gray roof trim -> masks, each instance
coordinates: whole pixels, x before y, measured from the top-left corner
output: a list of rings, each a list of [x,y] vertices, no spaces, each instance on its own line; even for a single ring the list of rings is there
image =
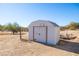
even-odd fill
[[[49,22],[55,26],[59,27],[60,26],[55,23],[51,21],[47,21]]]

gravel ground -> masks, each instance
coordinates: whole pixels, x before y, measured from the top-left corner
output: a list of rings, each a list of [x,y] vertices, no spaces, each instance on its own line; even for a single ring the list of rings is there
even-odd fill
[[[79,56],[79,54],[77,52],[79,52],[79,49],[75,48],[77,49],[73,49],[77,51],[75,53],[74,51],[70,51],[72,47],[71,48],[71,43],[68,43],[73,41],[67,41],[65,42],[64,40],[65,44],[63,45],[49,46],[39,43],[31,41],[31,42],[24,40],[26,41],[23,41],[19,39],[19,35],[0,35],[0,55],[3,56]],[[24,37],[23,38],[25,39],[29,36],[27,34],[22,36]],[[78,44],[79,42],[78,38],[77,40],[76,38],[77,42]],[[79,43],[78,46],[75,47],[79,47]],[[74,42],[76,42],[75,40]]]

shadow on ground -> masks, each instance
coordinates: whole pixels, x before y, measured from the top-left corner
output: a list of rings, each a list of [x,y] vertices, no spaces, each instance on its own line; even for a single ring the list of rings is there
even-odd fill
[[[64,50],[75,53],[79,54],[79,43],[67,41],[61,40],[64,44],[59,44],[53,47]]]
[[[56,45],[49,45],[44,43],[40,43],[46,45],[47,46],[53,47],[59,49],[60,49],[71,52],[79,54],[79,43],[66,41],[64,40],[60,40],[65,44],[60,44],[60,43]],[[39,43],[41,42],[37,42]]]
[[[39,42],[38,43],[44,44],[44,45],[52,47],[59,49],[60,49],[71,52],[79,54],[79,43],[69,41],[65,40],[59,40],[61,41],[56,45],[51,45]],[[25,39],[21,39],[21,41],[28,42],[32,42]],[[61,42],[65,43],[64,44],[60,43]],[[35,42],[36,42],[36,41],[35,40]]]

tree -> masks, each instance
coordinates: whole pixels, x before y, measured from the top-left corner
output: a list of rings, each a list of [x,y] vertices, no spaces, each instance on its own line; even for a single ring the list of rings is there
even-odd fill
[[[6,26],[4,25],[0,25],[0,31],[2,31],[6,30]]]
[[[2,31],[2,25],[0,25],[0,31]]]
[[[20,28],[18,24],[16,23],[12,23],[14,24],[9,23],[6,28],[7,28],[8,31],[12,31],[13,33],[13,35],[18,32]]]

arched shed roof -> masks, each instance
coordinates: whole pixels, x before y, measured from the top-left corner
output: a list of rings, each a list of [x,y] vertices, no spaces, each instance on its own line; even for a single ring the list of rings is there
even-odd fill
[[[37,20],[33,22],[32,23],[40,21],[43,22],[48,22],[57,27],[58,27],[60,26],[55,23],[51,21],[43,20]]]

